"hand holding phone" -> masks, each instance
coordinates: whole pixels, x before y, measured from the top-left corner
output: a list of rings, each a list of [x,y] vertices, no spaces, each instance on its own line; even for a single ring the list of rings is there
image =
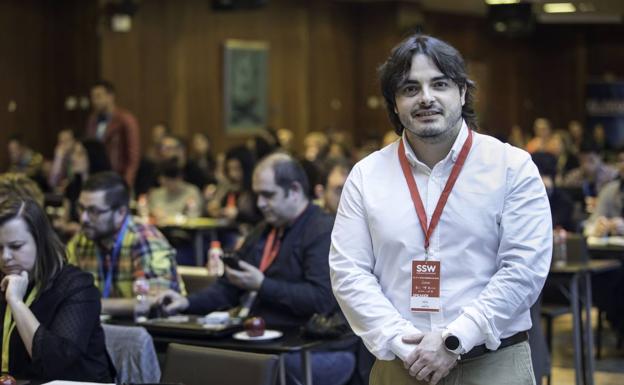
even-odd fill
[[[224,264],[233,269],[238,270],[242,270],[240,267],[239,263],[240,259],[236,253],[226,253],[221,257]]]

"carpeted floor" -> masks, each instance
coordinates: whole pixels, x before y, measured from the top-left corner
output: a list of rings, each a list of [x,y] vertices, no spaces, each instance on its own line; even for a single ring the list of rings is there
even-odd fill
[[[554,350],[552,358],[552,364],[553,368],[552,377],[552,385],[575,385],[574,376],[573,354],[572,341],[572,316],[568,314],[556,318],[553,329],[554,331]],[[603,334],[602,358],[595,361],[596,372],[594,378],[595,385],[624,385],[624,348],[616,348],[617,340],[615,333],[608,328],[608,323],[605,322],[605,328]],[[593,325],[595,331],[597,312],[593,311]]]

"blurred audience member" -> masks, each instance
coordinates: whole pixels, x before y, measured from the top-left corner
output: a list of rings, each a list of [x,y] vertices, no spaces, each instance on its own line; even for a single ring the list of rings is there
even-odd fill
[[[52,191],[59,192],[63,191],[65,187],[69,182],[71,170],[71,154],[76,143],[76,139],[74,133],[71,129],[63,129],[58,133],[57,142],[54,153],[54,157],[50,173],[48,179],[48,183]]]
[[[203,133],[195,133],[192,138],[189,157],[189,161],[195,164],[196,169],[201,172],[202,183],[207,184],[212,184],[216,183],[215,171],[216,165],[216,160],[212,153],[211,144],[207,136]]]
[[[351,160],[351,152],[347,146],[343,143],[335,142],[331,142],[329,145],[327,155],[325,161],[325,169],[330,164],[338,162],[345,162]]]
[[[182,139],[174,135],[168,134],[163,137],[161,141],[160,158],[161,161],[165,161],[173,159],[177,159],[178,163],[182,169],[183,177],[185,181],[195,185],[198,189],[203,190],[205,186],[213,182],[213,181],[207,178],[202,170],[197,163],[189,161],[187,149]]]
[[[278,146],[278,138],[276,137],[274,132],[266,130],[261,130],[258,134],[254,136],[246,142],[246,145],[249,149],[253,155],[254,163],[260,160],[266,156],[270,154],[276,150]]]
[[[210,217],[225,218],[238,223],[255,224],[262,218],[256,206],[255,197],[251,190],[251,180],[254,164],[253,155],[249,149],[243,146],[239,146],[232,149],[227,152],[225,158],[225,181],[217,186],[217,190],[212,198],[207,204],[207,211]]]
[[[577,148],[569,131],[563,130],[558,130],[556,134],[560,137],[561,149],[560,155],[558,157],[557,167],[557,171],[558,175],[565,175],[570,171],[580,166],[579,160],[579,156],[580,148],[581,147]]]
[[[138,277],[144,277],[150,281],[150,290],[156,291],[167,287],[176,291],[183,291],[183,285],[178,277],[174,250],[166,239],[154,226],[136,223],[132,218],[128,207],[130,196],[129,189],[123,178],[114,172],[105,172],[91,175],[84,185],[79,198],[78,209],[80,214],[81,232],[72,238],[66,247],[69,262],[92,274],[98,287],[102,293],[102,311],[114,315],[132,315],[135,304],[133,289],[133,281]]]
[[[133,190],[134,194],[137,199],[143,199],[151,188],[157,187],[157,166],[161,159],[161,147],[163,138],[170,134],[168,126],[165,122],[159,122],[152,127],[151,132],[150,143],[144,155],[141,156],[134,183]]]
[[[617,163],[619,174],[619,179],[610,182],[605,185],[598,196],[595,209],[590,217],[586,222],[584,231],[587,236],[595,236],[599,237],[613,235],[624,235],[624,221],[623,217],[624,213],[624,183],[621,182],[624,178],[624,151],[620,151],[617,156]]]
[[[568,231],[575,232],[579,229],[574,218],[575,211],[574,203],[572,199],[565,191],[561,190],[555,186],[556,173],[557,169],[557,160],[554,155],[544,152],[537,152],[532,154],[532,158],[538,169],[546,190],[549,200],[552,218],[553,227],[561,227]]]
[[[527,144],[526,142],[525,135],[522,129],[519,125],[516,124],[511,127],[510,133],[507,139],[507,142],[512,145],[519,148],[525,148]]]
[[[550,121],[545,118],[537,118],[534,122],[533,129],[534,133],[534,137],[528,142],[526,146],[526,150],[530,153],[539,152],[537,151],[553,152],[553,134]],[[559,154],[553,154],[557,156]]]
[[[334,164],[329,170],[324,186],[317,191],[318,196],[322,197],[322,206],[327,213],[334,215],[336,214],[342,191],[344,185],[351,169],[351,165],[345,161]]]
[[[562,187],[578,187],[582,188],[586,203],[586,208],[590,214],[595,206],[595,197],[597,197],[601,189],[609,182],[617,178],[618,172],[615,168],[604,163],[595,144],[591,142],[584,142],[579,153],[579,159],[580,167],[572,170],[564,176],[562,183]]]
[[[155,218],[156,223],[166,222],[180,215],[187,217],[195,218],[201,215],[202,203],[201,193],[197,187],[184,181],[182,177],[182,170],[176,159],[174,158],[161,162],[159,169],[159,181],[160,187],[152,189],[149,193],[148,200],[150,215]]]
[[[93,111],[88,120],[86,130],[87,137],[96,139],[104,143],[113,170],[122,175],[131,187],[134,183],[140,159],[140,134],[138,122],[131,112],[116,106],[114,86],[110,82],[103,80],[94,84],[91,89],[91,102]]]
[[[24,174],[37,182],[40,186],[44,186],[47,184],[42,179],[42,174],[43,156],[30,148],[25,144],[20,134],[15,134],[9,137],[7,149],[10,163],[8,172],[20,173]]]
[[[282,128],[277,130],[276,134],[278,139],[278,143],[282,150],[288,153],[293,153],[294,149],[293,143],[294,133],[290,130],[286,128]]]
[[[605,129],[602,124],[598,123],[598,124],[594,125],[592,133],[592,139],[597,149],[603,160],[611,161],[610,155],[611,155],[609,146],[607,140]]]
[[[63,204],[65,209],[64,211],[65,215],[60,218],[54,223],[55,227],[62,234],[66,236],[72,236],[80,230],[78,207],[78,199],[82,189],[83,183],[88,179],[89,175],[105,171],[111,171],[111,166],[103,143],[93,139],[87,139],[81,142],[77,142],[73,147],[73,151],[70,155],[70,169],[69,182],[63,192],[64,200]]]
[[[327,135],[322,132],[318,131],[312,131],[307,134],[304,139],[304,159],[318,164],[322,164],[326,156],[328,149],[329,141]]]
[[[571,120],[568,124],[568,132],[570,136],[573,145],[574,151],[574,155],[578,155],[580,151],[581,146],[585,138],[584,128],[581,123],[577,120]]]
[[[165,122],[157,122],[151,129],[150,143],[146,152],[146,157],[154,162],[158,162],[160,160],[159,157],[160,148],[162,139],[167,135],[171,133],[168,124]]]
[[[0,202],[8,199],[14,196],[24,199],[33,199],[42,207],[44,207],[44,195],[37,183],[25,175],[20,173],[5,173],[0,175]]]

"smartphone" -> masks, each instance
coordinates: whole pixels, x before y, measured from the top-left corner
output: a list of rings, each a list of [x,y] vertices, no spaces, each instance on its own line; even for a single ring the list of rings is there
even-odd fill
[[[224,264],[233,269],[240,270],[241,270],[240,266],[239,265],[240,258],[239,257],[236,253],[225,253],[221,258],[224,263]]]

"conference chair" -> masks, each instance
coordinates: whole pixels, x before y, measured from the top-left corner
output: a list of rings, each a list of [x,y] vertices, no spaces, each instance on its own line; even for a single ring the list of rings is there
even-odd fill
[[[187,345],[172,343],[168,346],[162,381],[164,383],[182,383],[186,385],[203,385],[208,384],[231,385],[274,385],[277,379],[279,358],[275,355],[260,354]]]
[[[102,325],[105,335],[105,341],[107,350],[117,371],[116,383],[129,383],[139,384],[156,383],[160,382],[161,372],[152,338],[148,332],[142,327],[132,326],[123,326],[104,324]]]

